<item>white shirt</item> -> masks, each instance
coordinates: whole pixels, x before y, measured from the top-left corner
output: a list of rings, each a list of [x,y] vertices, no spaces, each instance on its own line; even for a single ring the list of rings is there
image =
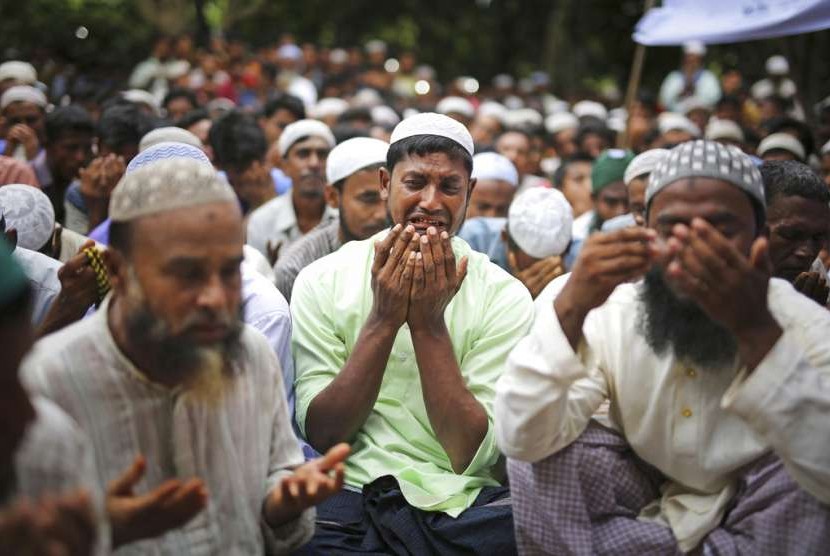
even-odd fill
[[[247,244],[255,248],[267,257],[267,246],[269,242],[275,247],[279,242],[283,243],[280,252],[284,253],[287,247],[304,235],[298,224],[291,194],[287,193],[270,200],[253,211],[248,218],[247,229]],[[320,224],[326,223],[337,217],[338,211],[326,205]]]
[[[241,554],[288,553],[307,541],[313,533],[314,509],[307,510],[295,520],[276,529],[267,525],[262,515],[264,502],[270,491],[304,459],[292,430],[276,356],[261,334],[246,325],[241,337],[241,354],[231,386],[225,386],[223,399],[212,401],[194,397],[182,388],[171,388],[149,381],[117,347],[107,324],[108,298],[96,314],[39,341],[25,362],[21,372],[30,390],[50,398],[72,417],[92,441],[99,484],[106,485],[128,468],[137,454],[144,454],[148,463],[145,477],[138,483],[137,494],[144,494],[171,478],[202,478],[209,493],[208,507],[185,526],[157,538],[125,545],[118,554]]]
[[[771,449],[783,460],[792,476],[803,488],[825,503],[830,502],[830,348],[830,312],[795,291],[788,282],[772,278],[768,296],[770,311],[785,332],[751,375],[735,368],[701,369],[682,364],[670,353],[658,357],[637,329],[638,310],[637,283],[619,286],[604,305],[590,312],[583,326],[584,336],[577,354],[573,351],[550,304],[553,295],[542,295],[545,305],[538,305],[533,329],[510,354],[505,374],[499,380],[495,407],[497,440],[506,456],[535,463],[574,442],[606,398],[610,401],[609,422],[624,436],[638,456],[658,469],[671,480],[658,507],[659,520],[669,523],[683,550],[692,549],[703,536],[717,526],[735,490],[738,470]],[[549,286],[554,293],[563,283],[560,278]]]
[[[57,272],[63,266],[60,262],[39,252],[20,247],[16,247],[13,253],[14,258],[22,268],[28,279],[33,293],[33,301],[32,322],[35,327],[41,324],[61,289],[61,285]]]

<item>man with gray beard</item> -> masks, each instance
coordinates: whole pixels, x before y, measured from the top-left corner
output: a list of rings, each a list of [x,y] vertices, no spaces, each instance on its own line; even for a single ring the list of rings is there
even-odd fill
[[[278,362],[265,337],[240,321],[243,232],[242,215],[232,188],[210,167],[196,160],[177,158],[152,163],[126,175],[113,192],[109,212],[112,221],[107,265],[113,290],[95,315],[38,342],[21,372],[31,390],[52,400],[75,419],[91,439],[100,485],[109,485],[106,512],[112,528],[112,544],[120,554],[235,554],[288,553],[303,544],[313,533],[314,505],[341,489],[347,445],[334,446],[323,458],[305,464],[292,429]]]
[[[761,554],[816,554],[830,546],[830,432],[827,421],[830,410],[830,314],[772,273],[768,239],[764,237],[765,207],[761,175],[750,159],[736,148],[705,141],[689,141],[674,148],[652,173],[646,193],[646,226],[592,235],[553,303],[538,307],[532,332],[515,347],[497,387],[496,420],[498,445],[507,454],[519,552],[529,554]]]

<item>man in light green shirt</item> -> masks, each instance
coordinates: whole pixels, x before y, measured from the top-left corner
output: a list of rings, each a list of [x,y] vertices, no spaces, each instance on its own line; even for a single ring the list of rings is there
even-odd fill
[[[423,114],[404,120],[393,132],[386,166],[380,170],[381,192],[395,227],[365,241],[353,242],[306,267],[297,278],[292,298],[296,370],[296,420],[305,438],[320,452],[341,441],[351,442],[354,451],[347,463],[346,483],[351,488],[319,507],[315,537],[302,553],[457,553],[502,554],[515,552],[512,513],[507,489],[501,486],[500,455],[493,438],[493,390],[511,349],[528,330],[532,319],[532,303],[526,288],[454,235],[463,221],[475,180],[471,178],[473,142],[465,127],[442,115]]]

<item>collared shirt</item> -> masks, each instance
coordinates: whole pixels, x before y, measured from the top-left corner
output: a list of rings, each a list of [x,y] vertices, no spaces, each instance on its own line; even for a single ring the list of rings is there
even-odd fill
[[[313,230],[293,244],[280,256],[274,268],[276,286],[285,297],[290,301],[294,283],[300,271],[313,262],[339,249],[341,245],[339,236],[340,224],[339,219],[318,226]]]
[[[149,380],[117,347],[107,322],[108,297],[96,314],[39,341],[23,365],[22,374],[31,391],[46,396],[68,413],[88,435],[94,448],[99,484],[106,485],[129,467],[137,454],[146,456],[147,469],[135,492],[145,494],[169,479],[198,477],[204,481],[209,495],[208,507],[186,525],[160,537],[123,546],[118,554],[233,554],[290,553],[313,534],[313,508],[293,521],[274,529],[266,524],[262,515],[265,498],[303,459],[291,426],[277,360],[263,336],[246,325],[242,333],[239,358],[233,369],[233,375],[218,401],[197,397],[182,388],[169,388]]]
[[[670,111],[680,111],[682,107],[681,101],[685,100],[682,96],[686,83],[686,79],[682,71],[676,70],[668,74],[661,85],[659,96],[661,104]],[[693,96],[705,105],[712,106],[721,98],[721,90],[718,78],[711,72],[705,69],[700,69],[693,78],[694,88]]]
[[[71,493],[82,490],[88,493],[94,509],[98,536],[95,554],[109,554],[110,533],[105,510],[104,492],[96,474],[92,448],[89,440],[70,417],[50,400],[36,396],[32,401],[36,415],[34,422],[29,425],[22,443],[15,454],[14,462],[15,470],[14,485],[5,503],[11,503],[17,498],[24,497],[34,501],[45,496],[53,496]]]
[[[61,290],[61,285],[58,275],[58,270],[63,266],[60,262],[39,252],[17,246],[13,253],[14,258],[22,268],[28,279],[33,295],[32,324],[36,326],[41,324]]]
[[[499,485],[497,463],[500,457],[493,434],[492,407],[496,381],[502,372],[507,354],[528,329],[532,318],[532,302],[525,287],[456,237],[452,241],[455,258],[469,257],[467,277],[445,311],[445,319],[455,355],[467,388],[487,412],[489,423],[487,433],[467,469],[461,474],[454,473],[450,460],[429,423],[411,336],[406,323],[399,330],[388,360],[382,384],[371,413],[353,440],[352,453],[346,464],[346,484],[357,489],[379,477],[391,474],[396,478],[407,501],[415,507],[456,516],[471,505],[483,487]],[[295,283],[291,307],[294,325],[293,343],[296,367],[296,418],[303,433],[310,403],[339,373],[354,347],[372,306],[371,269],[374,256],[374,243],[389,234],[388,229],[367,240],[349,242],[336,252],[309,265],[299,275]]]
[[[282,242],[281,252],[304,235],[298,224],[291,194],[285,194],[272,199],[252,212],[249,217],[247,227],[247,243],[254,247],[267,257],[269,252],[267,248],[269,241],[273,247]],[[337,210],[325,204],[324,212],[320,224],[326,223],[336,218],[338,214]]]
[[[497,386],[496,421],[499,445],[507,456],[527,461],[538,461],[564,448],[579,436],[604,400],[610,400],[609,423],[624,436],[638,456],[658,469],[669,479],[662,498],[643,511],[670,526],[684,551],[693,548],[708,532],[717,527],[735,491],[739,469],[772,449],[784,462],[792,476],[805,489],[827,504],[830,500],[830,428],[826,423],[830,410],[830,343],[830,313],[781,280],[771,279],[767,298],[771,312],[784,333],[752,373],[731,365],[719,369],[699,368],[676,359],[671,352],[659,356],[649,347],[637,324],[641,305],[637,295],[640,284],[619,285],[604,305],[590,312],[583,325],[583,337],[577,353],[573,351],[549,302],[553,296],[543,292],[531,333],[517,345]],[[555,293],[568,278],[563,276],[548,286]]]

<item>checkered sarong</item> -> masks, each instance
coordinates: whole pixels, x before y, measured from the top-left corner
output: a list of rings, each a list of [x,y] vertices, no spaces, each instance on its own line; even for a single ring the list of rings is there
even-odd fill
[[[660,496],[659,486],[665,480],[658,471],[638,458],[620,435],[592,421],[585,432],[567,448],[533,465],[513,460],[508,462],[518,549],[520,554],[532,555],[553,554],[558,556],[606,554],[639,556],[653,554],[666,555],[681,554],[671,530],[663,525],[636,520],[641,508]],[[776,456],[768,454],[745,468],[741,475],[737,494],[728,508],[723,524],[706,537],[696,551],[708,555],[757,554],[827,554],[830,549],[830,509],[798,487]]]

